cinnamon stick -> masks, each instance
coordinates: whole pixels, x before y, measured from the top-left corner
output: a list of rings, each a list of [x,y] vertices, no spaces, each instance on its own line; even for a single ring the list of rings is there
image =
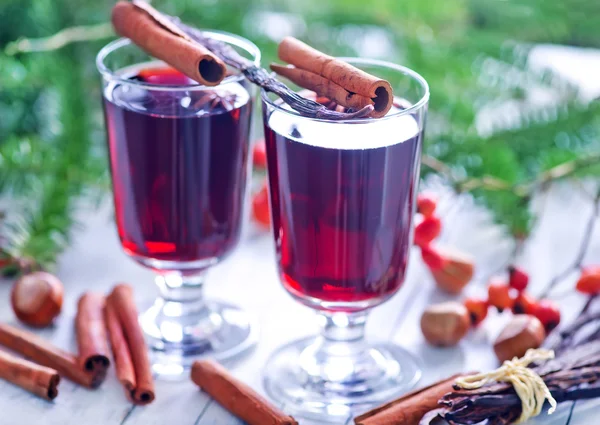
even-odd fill
[[[334,58],[319,51],[292,37],[286,37],[278,46],[278,55],[280,59],[300,69],[309,72],[302,75],[303,80],[310,81],[313,86],[326,87],[329,92],[338,93],[339,97],[334,100],[344,106],[353,107],[342,102],[347,96],[340,94],[338,87],[330,87],[314,76],[319,76],[345,90],[352,99],[355,94],[370,99],[374,107],[371,117],[382,117],[389,111],[393,103],[393,91],[389,82],[367,73],[341,60]],[[325,93],[316,92],[321,95]]]
[[[138,322],[138,315],[133,296],[133,289],[127,284],[118,284],[113,290],[106,300],[106,320],[118,377],[131,400],[136,404],[143,405],[151,402],[155,399],[154,385],[148,351],[141,328]]]
[[[56,347],[38,336],[24,330],[16,328],[6,324],[0,324],[0,345],[18,353],[36,363],[56,370],[62,376],[80,385],[91,388],[95,388],[99,386],[101,382],[97,380],[93,375],[87,373],[81,368],[77,358],[72,354]]]
[[[92,293],[85,293],[79,298],[77,312],[75,320],[75,327],[77,339],[80,365],[87,372],[95,376],[97,380],[104,381],[110,363],[108,355],[109,350],[103,314],[104,304],[104,296]]]
[[[111,21],[116,32],[120,35],[128,38],[149,54],[167,63],[195,81],[207,86],[217,86],[226,75],[226,66],[222,60],[217,57],[204,46],[196,42],[184,33],[166,22],[160,24],[146,11],[145,2],[137,0],[135,4],[123,1],[117,2],[112,10]]]
[[[57,387],[60,380],[59,374],[56,370],[16,357],[6,352],[0,350],[0,378],[8,381],[40,397],[50,401],[54,399],[58,395],[58,391]]]
[[[439,407],[438,400],[445,394],[453,391],[453,385],[455,381],[460,375],[455,375],[451,377],[428,386],[414,391],[388,403],[363,414],[354,419],[355,425],[418,425],[420,421],[426,413]]]
[[[361,109],[367,105],[374,104],[370,98],[349,92],[341,86],[317,74],[291,66],[284,66],[276,64],[271,64],[270,69],[301,87],[315,92],[337,103],[356,110]]]
[[[135,373],[129,350],[128,345],[122,330],[119,319],[111,303],[106,303],[105,310],[105,315],[106,325],[109,336],[114,359],[117,377],[125,389],[128,396],[131,400],[131,393],[136,385]]]
[[[281,411],[247,385],[233,377],[219,364],[210,360],[195,361],[192,367],[191,376],[192,381],[221,405],[230,412],[250,425],[297,425],[297,420]]]

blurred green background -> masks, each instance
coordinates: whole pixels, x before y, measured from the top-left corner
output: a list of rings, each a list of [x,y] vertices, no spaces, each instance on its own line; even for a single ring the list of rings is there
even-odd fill
[[[253,0],[163,0],[152,2],[159,9],[201,28],[215,28],[240,34],[254,41],[263,51],[264,65],[274,60],[277,43],[284,35],[293,35],[326,52],[338,55],[373,57],[395,62],[414,68],[428,80],[432,93],[427,127],[423,173],[436,172],[444,174],[457,191],[470,191],[493,211],[498,220],[517,237],[526,236],[531,224],[527,203],[532,193],[555,178],[600,175],[600,102],[582,98],[576,87],[549,72],[528,68],[528,53],[537,43],[551,43],[594,48],[600,47],[600,1],[591,0],[371,0]],[[99,82],[94,63],[95,53],[113,37],[107,23],[113,1],[99,0],[0,0],[0,193],[4,212],[0,243],[3,255],[49,265],[68,241],[79,208],[90,208],[82,199],[100,199],[109,189]],[[535,100],[540,91],[551,93],[553,101],[541,104]]]

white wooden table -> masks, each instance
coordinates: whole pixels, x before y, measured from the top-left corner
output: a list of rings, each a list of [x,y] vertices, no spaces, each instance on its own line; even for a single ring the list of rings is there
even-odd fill
[[[36,424],[45,425],[134,425],[168,424],[189,425],[220,425],[240,423],[187,380],[180,382],[157,381],[156,401],[147,407],[133,407],[128,403],[111,367],[108,379],[100,389],[92,391],[77,386],[67,380],[61,381],[59,397],[51,404],[5,382],[0,382],[0,425]],[[261,371],[270,353],[278,346],[294,338],[316,333],[318,329],[312,311],[295,302],[284,291],[277,279],[271,236],[249,225],[244,240],[234,254],[211,273],[207,289],[210,297],[219,297],[238,304],[256,315],[260,324],[260,341],[252,352],[230,366],[234,374],[262,392]],[[459,371],[478,369],[485,370],[496,366],[490,343],[507,317],[492,314],[481,329],[471,333],[458,347],[450,349],[434,349],[425,344],[418,327],[420,314],[426,304],[448,298],[438,291],[415,250],[406,283],[391,300],[373,311],[367,329],[369,337],[395,341],[421,358],[424,364],[424,374],[421,385]],[[76,299],[85,290],[107,291],[115,282],[126,281],[135,286],[137,302],[141,306],[150,303],[156,294],[151,272],[137,265],[121,252],[108,205],[86,218],[87,228],[76,235],[73,246],[61,258],[58,273],[65,285],[66,295],[63,314],[55,327],[39,333],[63,348],[75,350],[73,323]],[[533,205],[543,213],[534,234],[519,261],[531,272],[533,294],[573,261],[592,210],[591,187],[561,185],[538,197]],[[477,264],[477,276],[468,288],[468,294],[484,293],[487,276],[503,266],[509,259],[514,244],[492,223],[488,213],[474,204],[469,197],[456,197],[434,181],[430,183],[440,194],[444,228],[440,241],[474,254]],[[583,298],[563,288],[571,288],[576,276],[568,276],[556,292],[570,294],[561,297],[561,306],[566,319],[577,313]],[[578,402],[572,424],[587,424],[600,410],[600,401]],[[0,286],[0,320],[15,323],[8,301],[10,285],[7,281]],[[600,264],[600,222],[595,228],[585,262]],[[566,403],[552,418],[544,418],[542,423],[564,425],[570,405]]]
[[[0,425],[163,425],[227,425],[240,423],[187,380],[180,382],[157,381],[155,402],[145,407],[133,407],[127,401],[111,367],[108,378],[100,389],[92,391],[77,386],[67,380],[61,381],[59,397],[51,404],[0,380]],[[285,293],[277,278],[271,235],[248,224],[244,239],[233,255],[209,274],[207,294],[235,303],[256,315],[260,326],[260,341],[250,353],[229,367],[236,376],[262,392],[261,371],[270,353],[277,347],[295,338],[315,334],[318,330],[313,312],[294,301]],[[438,291],[415,250],[412,257],[406,282],[393,298],[372,312],[367,328],[368,337],[395,341],[422,359],[424,366],[422,385],[460,371],[489,369],[496,366],[491,343],[508,316],[492,315],[480,329],[471,333],[457,348],[436,350],[425,343],[418,327],[419,317],[426,304],[449,298]],[[73,245],[60,259],[58,274],[65,285],[66,295],[63,312],[55,327],[38,333],[64,348],[75,351],[73,320],[77,297],[88,289],[107,293],[116,282],[124,281],[134,285],[138,305],[142,308],[151,302],[156,294],[152,273],[136,264],[122,253],[112,219],[111,204],[107,201],[103,208],[81,218],[87,227],[75,235]],[[532,204],[540,217],[532,237],[517,261],[531,273],[531,291],[536,294],[574,261],[593,209],[594,184],[557,185],[537,197]],[[425,184],[438,192],[441,200],[439,208],[444,227],[440,242],[474,254],[478,274],[466,290],[467,294],[484,294],[488,276],[506,265],[514,248],[513,244],[492,221],[488,213],[475,205],[469,197],[456,197],[433,179]],[[596,51],[574,53],[569,49],[542,47],[532,53],[531,61],[541,67],[551,66],[585,89],[590,97],[600,94],[596,71],[600,68],[600,54]],[[583,300],[572,289],[577,276],[570,273],[556,290],[565,321],[577,314]],[[600,407],[600,400],[577,403],[570,425],[597,424]],[[9,305],[10,281],[0,282],[0,321],[16,323]],[[596,222],[584,262],[600,264],[600,220]],[[542,417],[534,422],[552,425],[567,425],[571,403],[564,403],[552,417]],[[562,69],[566,62],[580,64]]]

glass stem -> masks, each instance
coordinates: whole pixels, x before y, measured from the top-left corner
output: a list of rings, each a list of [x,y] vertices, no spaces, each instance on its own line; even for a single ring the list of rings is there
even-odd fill
[[[361,344],[364,340],[365,336],[365,326],[368,312],[360,312],[358,313],[320,313],[322,328],[321,336],[326,342],[333,343],[343,342],[349,345]]]
[[[160,292],[160,297],[163,301],[162,312],[165,316],[174,317],[201,314],[207,309],[204,296],[204,284],[206,272],[202,272],[191,274],[185,274],[178,272],[172,272],[157,276],[156,282]]]
[[[320,313],[322,324],[322,331],[319,338],[302,352],[300,359],[301,366],[307,375],[309,382],[319,385],[345,385],[349,383],[358,383],[375,377],[384,372],[381,363],[380,355],[374,350],[370,350],[365,339],[365,326],[368,312],[359,312],[357,313]]]

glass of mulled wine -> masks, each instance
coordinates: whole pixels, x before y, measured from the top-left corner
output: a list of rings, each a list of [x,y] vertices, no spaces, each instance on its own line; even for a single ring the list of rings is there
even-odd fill
[[[156,282],[161,294],[152,306],[140,315],[140,322],[152,349],[154,368],[157,373],[178,375],[198,357],[208,356],[221,360],[238,354],[255,343],[256,331],[250,318],[236,307],[224,302],[203,299],[203,287],[206,271],[231,253],[240,238],[248,171],[248,156],[253,90],[240,73],[232,71],[217,87],[199,85],[163,62],[153,59],[127,39],[119,39],[103,48],[97,56],[97,66],[103,78],[103,99],[117,228],[123,249],[133,259],[156,272]],[[254,44],[235,35],[218,32],[205,32],[209,36],[225,42],[258,65],[261,53]]]
[[[386,62],[347,57],[346,61],[367,72],[390,82],[398,99],[385,118],[332,121],[302,117],[271,94],[262,91],[263,116],[266,144],[272,220],[280,278],[286,290],[298,301],[316,310],[321,318],[323,329],[319,336],[292,342],[276,351],[265,367],[265,387],[271,397],[291,408],[320,415],[345,417],[387,400],[413,386],[421,376],[418,363],[412,355],[391,342],[370,343],[365,340],[364,329],[368,310],[387,300],[398,291],[404,280],[412,240],[416,193],[419,177],[421,146],[429,93],[426,81],[412,70]]]

